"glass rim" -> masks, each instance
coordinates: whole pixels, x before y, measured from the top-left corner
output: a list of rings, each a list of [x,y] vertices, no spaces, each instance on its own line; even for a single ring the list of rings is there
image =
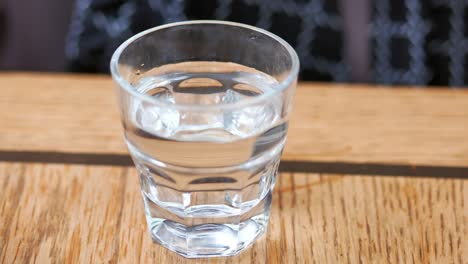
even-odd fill
[[[232,109],[255,104],[265,101],[283,91],[288,87],[296,80],[299,69],[299,59],[297,54],[290,44],[278,36],[266,30],[257,27],[235,22],[216,20],[191,20],[179,22],[169,23],[151,28],[138,33],[125,41],[116,49],[112,56],[110,63],[110,69],[112,77],[118,85],[131,95],[141,100],[152,104],[166,107],[193,110],[217,110]],[[292,61],[290,71],[284,80],[274,85],[276,89],[272,89],[267,92],[255,97],[247,98],[233,103],[200,105],[198,104],[174,104],[160,100],[146,94],[138,92],[126,79],[122,77],[118,69],[118,63],[121,55],[125,49],[135,41],[153,32],[167,28],[188,25],[196,25],[198,24],[214,24],[237,27],[245,28],[262,34],[281,44],[287,51]]]

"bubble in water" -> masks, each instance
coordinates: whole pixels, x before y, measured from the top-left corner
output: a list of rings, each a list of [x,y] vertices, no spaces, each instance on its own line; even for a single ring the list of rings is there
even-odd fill
[[[277,121],[279,105],[277,98],[274,98],[259,104],[246,106],[233,111],[226,112],[224,116],[224,127],[231,133],[243,137],[256,134],[257,132],[267,128]],[[265,92],[268,88],[260,85],[255,85],[256,83],[250,78],[246,78],[241,74],[237,80],[242,82],[234,84],[227,92],[225,98],[225,102],[230,103],[234,103],[246,98],[259,96]],[[245,82],[251,82],[249,83],[243,83]]]
[[[223,130],[225,134],[230,134],[240,138],[252,136],[272,126],[278,119],[281,106],[281,99],[276,97],[257,104],[250,104],[227,110],[211,111],[193,111],[174,107],[141,103],[137,112],[137,122],[141,128],[153,134],[164,137],[180,137],[191,134],[194,139],[201,140],[195,135],[202,134],[205,139],[205,130]],[[196,105],[231,104],[259,96],[272,91],[277,83],[271,76],[242,72],[220,73],[190,73],[177,72],[164,75],[141,78],[141,84],[136,90],[151,96],[159,101],[163,101],[172,104],[189,104]],[[224,140],[226,136],[219,136]],[[214,138],[218,137],[210,134]]]
[[[257,132],[265,129],[275,123],[278,116],[278,113],[274,110],[277,110],[269,103],[264,104],[252,106],[247,107],[234,111],[227,112],[224,117],[224,126],[226,130],[233,134],[243,137],[256,134]]]
[[[136,121],[140,128],[153,134],[165,137],[173,135],[179,126],[180,118],[180,114],[176,109],[168,107],[164,107],[141,101],[136,110]],[[169,88],[165,87],[157,87],[147,91],[147,94],[157,98],[162,101],[175,104],[175,100]]]

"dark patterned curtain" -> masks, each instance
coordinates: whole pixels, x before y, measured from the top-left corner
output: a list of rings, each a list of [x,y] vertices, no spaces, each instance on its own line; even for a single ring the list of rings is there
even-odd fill
[[[468,85],[468,0],[378,0],[373,2],[373,8],[372,27],[374,78],[376,82],[390,84],[423,84],[461,86]]]
[[[280,36],[290,43],[298,52],[302,65],[301,78],[327,81],[346,81],[348,77],[342,49],[343,37],[341,26],[341,19],[338,14],[337,1],[310,1],[306,0],[298,1],[268,0],[206,0],[202,1],[192,0],[175,1],[165,0],[77,0],[76,10],[68,40],[67,53],[70,63],[70,70],[75,71],[98,72],[107,72],[109,59],[117,46],[127,38],[145,29],[166,23],[185,20],[210,19],[226,20],[244,23],[257,26],[268,30]]]
[[[268,30],[280,36],[290,43],[297,51],[301,61],[301,79],[308,80],[345,82],[351,80],[349,57],[344,53],[346,42],[346,32],[342,32],[344,23],[352,23],[352,16],[349,21],[343,21],[340,5],[344,0],[208,0],[201,1],[192,0],[76,0],[76,8],[67,43],[67,53],[70,71],[107,72],[110,58],[114,50],[127,38],[145,29],[166,23],[185,20],[208,19],[229,20],[257,26]],[[442,85],[462,86],[468,84],[468,0],[379,0],[366,2],[373,8],[368,25],[360,30],[367,30],[372,49],[368,51],[372,58],[369,74],[373,82],[389,84]]]

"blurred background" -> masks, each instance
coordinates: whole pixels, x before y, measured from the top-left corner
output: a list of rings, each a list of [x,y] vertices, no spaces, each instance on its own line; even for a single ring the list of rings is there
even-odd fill
[[[109,60],[116,47],[129,37],[145,29],[170,22],[199,19],[216,19],[240,22],[264,28],[284,38],[295,48],[301,59],[300,79],[307,80],[345,82],[363,82],[400,85],[440,85],[456,87],[468,86],[468,1],[463,0],[279,0],[52,0],[0,0],[0,71],[33,71],[107,73]]]

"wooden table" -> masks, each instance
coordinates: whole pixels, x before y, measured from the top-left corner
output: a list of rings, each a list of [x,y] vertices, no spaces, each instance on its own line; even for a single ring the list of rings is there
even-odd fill
[[[448,89],[414,89],[302,83],[298,89],[288,140],[275,193],[268,234],[246,251],[233,258],[189,261],[152,242],[147,232],[137,176],[124,146],[111,80],[106,76],[27,74],[2,73],[0,77],[0,263],[311,263],[468,263],[468,257],[468,91]]]

